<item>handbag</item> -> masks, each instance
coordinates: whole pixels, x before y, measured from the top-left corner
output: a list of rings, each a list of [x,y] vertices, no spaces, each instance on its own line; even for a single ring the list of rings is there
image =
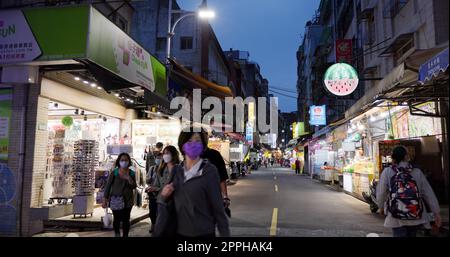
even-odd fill
[[[105,215],[101,217],[102,225],[103,223],[103,228],[108,229],[112,229],[113,227],[113,220],[112,213],[110,213],[108,212],[108,208],[105,208]]]

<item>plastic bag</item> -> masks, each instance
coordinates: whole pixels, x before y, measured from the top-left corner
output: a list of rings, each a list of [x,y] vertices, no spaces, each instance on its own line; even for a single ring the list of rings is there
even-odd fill
[[[108,212],[108,208],[105,208],[105,215],[101,217],[102,222],[103,224],[103,228],[106,229],[112,229],[113,227],[113,214]]]

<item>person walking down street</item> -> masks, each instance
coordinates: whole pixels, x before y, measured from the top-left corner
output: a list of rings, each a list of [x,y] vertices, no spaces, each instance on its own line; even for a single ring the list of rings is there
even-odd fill
[[[169,183],[174,167],[180,163],[179,153],[177,149],[173,146],[169,145],[169,146],[165,147],[162,153],[162,158],[163,162],[160,164],[156,170],[155,176],[152,182],[152,185],[148,187],[147,191],[153,195],[153,199],[155,199],[156,207],[154,207],[154,215],[152,212],[152,223],[150,233],[154,230],[154,226],[156,222],[159,207],[159,203],[162,201],[161,194],[161,189]]]
[[[156,158],[162,150],[163,146],[163,144],[162,142],[158,142],[155,146],[155,148],[153,148],[150,146],[145,158],[146,162],[146,172],[148,173],[151,167],[155,165],[156,163]]]
[[[135,188],[137,187],[136,183],[135,172],[129,168],[132,164],[130,156],[126,153],[121,153],[118,157],[115,163],[115,167],[108,179],[105,189],[104,198],[102,206],[104,208],[111,208],[113,215],[113,226],[116,237],[120,237],[120,225],[122,222],[123,233],[123,237],[128,237],[130,226],[130,215],[134,202],[133,197]]]
[[[147,193],[149,201],[149,215],[152,225],[149,231],[149,233],[153,233],[154,224],[156,224],[156,220],[158,211],[157,196],[157,192],[152,191],[151,189],[154,182],[157,176],[157,172],[160,167],[162,163],[163,155],[161,152],[156,152],[155,155],[155,165],[151,166],[148,171],[146,175],[146,182],[148,186],[145,191]]]
[[[438,201],[430,185],[425,176],[420,169],[413,167],[409,162],[409,157],[407,149],[401,145],[393,149],[392,158],[392,165],[383,170],[377,189],[377,193],[376,197],[379,208],[383,210],[387,201],[387,214],[384,225],[392,229],[394,237],[416,237],[417,231],[425,225],[429,227],[429,223],[433,221],[429,214],[424,210],[424,204],[428,204],[427,205],[434,216],[434,227],[438,229],[441,225],[440,209]]]
[[[205,159],[200,157],[207,145],[202,133],[192,132],[192,126],[189,131],[184,130],[179,134],[178,145],[184,158],[184,162],[175,170],[173,181],[164,187],[161,194],[163,200],[173,199],[174,203],[177,220],[177,236],[182,237],[215,237],[216,226],[220,236],[225,237],[230,236],[229,222],[226,215],[220,188],[217,168]]]
[[[300,160],[298,159],[296,159],[295,164],[295,174],[298,174],[299,176],[300,172],[300,165],[301,167]]]
[[[220,181],[220,186],[223,200],[225,208],[229,208],[231,201],[228,195],[227,185],[227,181],[229,178],[225,162],[220,152],[214,149],[207,147],[209,139],[207,131],[203,130],[202,135],[204,143],[206,141],[205,149],[202,154],[200,158],[206,159],[213,165],[215,166],[218,172],[219,177]]]

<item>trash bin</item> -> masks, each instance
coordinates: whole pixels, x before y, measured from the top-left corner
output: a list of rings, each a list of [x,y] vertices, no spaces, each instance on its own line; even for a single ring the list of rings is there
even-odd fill
[[[339,174],[338,176],[339,180],[339,185],[342,189],[343,187],[343,174]]]

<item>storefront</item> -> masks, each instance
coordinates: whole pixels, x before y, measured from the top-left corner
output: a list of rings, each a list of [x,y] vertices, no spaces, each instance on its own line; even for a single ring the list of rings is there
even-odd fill
[[[161,79],[165,76],[165,67],[91,5],[78,6],[6,10],[0,12],[6,26],[15,25],[19,33],[10,37],[0,39],[0,45],[9,47],[0,49],[2,70],[0,88],[0,118],[2,122],[8,114],[7,129],[0,125],[1,168],[0,175],[8,181],[8,188],[1,187],[2,192],[6,190],[11,196],[6,203],[0,203],[2,218],[0,225],[0,235],[30,235],[42,231],[44,221],[67,215],[90,215],[101,197],[99,192],[118,154],[122,152],[129,152],[134,158],[133,145],[139,145],[138,141],[133,141],[132,122],[140,116],[135,106],[149,106],[148,95],[165,94],[165,81]],[[135,163],[138,186],[136,201],[137,206],[141,206],[145,172]],[[11,99],[10,107],[16,111],[8,113],[4,109],[2,100]],[[7,98],[3,96],[5,90],[10,94]]]

